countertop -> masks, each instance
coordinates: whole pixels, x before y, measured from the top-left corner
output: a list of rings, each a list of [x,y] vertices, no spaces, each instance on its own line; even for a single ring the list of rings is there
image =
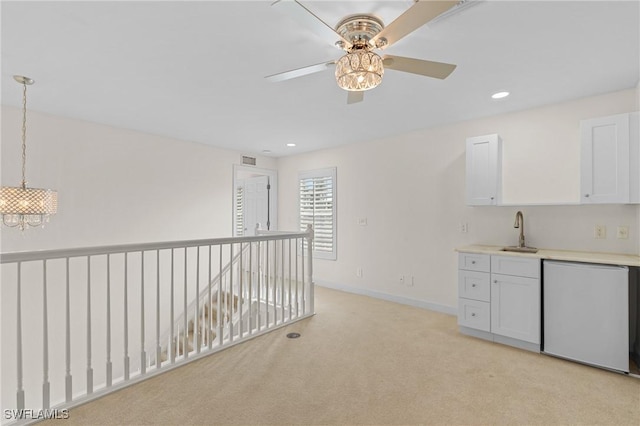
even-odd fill
[[[471,245],[456,248],[456,251],[461,252],[523,257],[542,259],[579,262],[629,266],[640,267],[640,256],[627,254],[591,252],[547,249],[540,248],[536,253],[523,253],[502,251],[503,246],[477,245]]]

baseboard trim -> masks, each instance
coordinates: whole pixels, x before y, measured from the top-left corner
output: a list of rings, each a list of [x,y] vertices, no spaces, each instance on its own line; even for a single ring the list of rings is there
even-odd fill
[[[506,345],[533,352],[540,353],[540,344],[536,344],[494,334],[494,333],[478,330],[463,326],[459,326],[459,332],[462,334]]]
[[[426,301],[399,296],[372,290],[359,288],[321,280],[314,280],[314,284],[323,287],[346,292],[356,294],[363,295],[379,299],[393,302],[416,307],[424,309],[457,316],[458,311],[457,307],[448,306]]]

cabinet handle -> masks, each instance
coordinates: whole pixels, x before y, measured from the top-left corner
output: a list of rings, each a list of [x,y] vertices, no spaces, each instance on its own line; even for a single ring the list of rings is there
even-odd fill
[[[472,284],[472,287],[475,288],[476,286],[476,284]]]
[[[497,279],[492,282],[494,283],[498,283],[498,280]]]
[[[491,200],[495,200],[494,199],[493,195],[492,197],[490,197]]]
[[[584,197],[587,198],[590,196],[589,194],[585,194]]]
[[[474,317],[476,316],[476,313],[472,313],[471,316]]]
[[[476,261],[473,261],[470,263],[475,264],[476,264]]]

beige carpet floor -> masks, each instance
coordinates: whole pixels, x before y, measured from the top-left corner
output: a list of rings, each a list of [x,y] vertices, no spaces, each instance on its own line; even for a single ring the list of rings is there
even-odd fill
[[[71,410],[64,426],[94,424],[169,424],[173,425],[276,424],[541,424],[585,424],[640,425],[640,379],[630,377],[461,335],[457,331],[456,317],[357,295],[317,288],[316,316],[255,339]],[[288,339],[284,336],[293,330],[303,335],[297,339]]]

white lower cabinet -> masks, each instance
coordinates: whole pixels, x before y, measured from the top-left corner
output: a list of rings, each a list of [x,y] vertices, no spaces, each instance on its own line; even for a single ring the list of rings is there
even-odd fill
[[[491,332],[500,335],[540,345],[540,324],[541,320],[540,309],[540,279],[496,274],[492,274],[491,293]]]
[[[540,259],[517,256],[507,256],[460,253],[458,277],[459,303],[458,322],[461,332],[478,337],[535,351],[540,351],[541,333],[541,302]],[[472,265],[469,261],[470,257],[476,261]]]

